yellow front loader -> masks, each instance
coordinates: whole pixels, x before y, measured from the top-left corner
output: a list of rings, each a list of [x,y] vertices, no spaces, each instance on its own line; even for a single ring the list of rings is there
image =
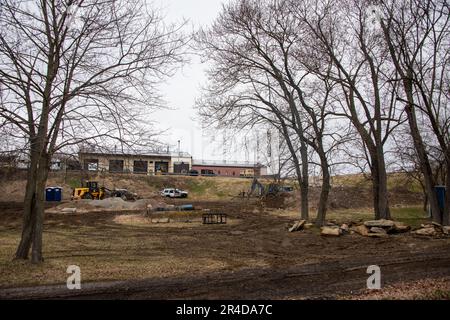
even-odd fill
[[[83,187],[73,189],[73,193],[71,199],[73,200],[86,199],[90,199],[101,200],[105,198],[105,189],[104,187],[100,187],[98,186],[98,182],[94,181],[86,181],[86,185]]]

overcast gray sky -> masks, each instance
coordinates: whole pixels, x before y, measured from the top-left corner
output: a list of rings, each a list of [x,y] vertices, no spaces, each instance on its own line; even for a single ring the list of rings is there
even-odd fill
[[[206,76],[204,73],[206,66],[201,64],[197,57],[193,57],[191,61],[182,68],[175,76],[170,79],[161,87],[165,99],[172,110],[162,110],[157,112],[154,116],[155,121],[159,122],[160,128],[168,129],[167,133],[163,140],[171,144],[176,146],[178,140],[181,140],[181,149],[190,153],[197,159],[212,159],[217,160],[223,158],[223,153],[220,144],[216,143],[211,143],[210,138],[202,134],[201,125],[194,120],[195,114],[194,106],[195,100],[200,94],[200,87],[206,83]],[[210,25],[220,11],[223,2],[228,0],[161,0],[153,2],[155,5],[163,7],[166,13],[167,22],[179,22],[186,18],[191,22],[185,31],[190,31],[193,25],[197,27],[202,26]],[[244,159],[238,159],[239,156],[233,155],[229,160],[246,160]]]

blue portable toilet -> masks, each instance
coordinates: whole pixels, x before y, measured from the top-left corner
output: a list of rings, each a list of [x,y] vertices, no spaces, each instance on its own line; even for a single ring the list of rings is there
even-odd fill
[[[435,186],[435,191],[437,198],[439,207],[441,212],[444,212],[445,205],[446,191],[446,187],[444,186]]]
[[[62,187],[54,187],[53,192],[54,197],[53,201],[55,201],[60,202],[62,199]]]
[[[55,197],[54,196],[54,188],[52,187],[47,187],[45,190],[45,200],[48,201],[54,201]]]

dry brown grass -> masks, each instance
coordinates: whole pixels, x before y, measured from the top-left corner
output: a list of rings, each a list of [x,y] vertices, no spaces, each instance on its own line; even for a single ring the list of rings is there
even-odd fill
[[[374,219],[373,208],[353,208],[351,209],[330,209],[327,213],[326,220],[328,221],[333,220],[339,223],[365,221]],[[413,227],[417,227],[422,223],[428,222],[429,220],[420,206],[411,206],[409,207],[397,207],[391,208],[392,219],[403,222]],[[270,214],[295,219],[300,219],[300,212],[297,210],[288,209],[286,210],[276,210],[270,211]],[[312,221],[316,219],[316,211],[311,209],[310,212],[310,220]]]
[[[446,277],[445,278],[431,279],[424,279],[412,282],[405,282],[387,286],[379,290],[368,290],[359,295],[353,296],[341,296],[337,298],[346,300],[350,299],[357,300],[450,300],[450,278]]]
[[[125,219],[119,215],[117,223],[107,223],[102,226],[84,226],[63,224],[46,227],[44,234],[44,244],[43,253],[45,260],[41,265],[34,265],[26,261],[13,261],[13,256],[20,237],[20,228],[0,226],[0,287],[27,286],[49,284],[64,284],[67,278],[66,270],[69,265],[77,265],[81,267],[82,281],[100,281],[150,278],[155,277],[168,277],[187,274],[203,273],[228,267],[226,262],[205,256],[179,256],[171,254],[171,243],[160,239],[154,232],[155,228],[201,228],[200,223],[176,223],[162,224],[142,223],[142,219],[135,216],[131,216]],[[174,241],[179,241],[177,234],[173,234],[170,238]]]

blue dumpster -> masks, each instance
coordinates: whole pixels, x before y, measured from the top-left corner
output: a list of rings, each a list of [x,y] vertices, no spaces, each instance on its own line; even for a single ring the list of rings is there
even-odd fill
[[[45,200],[48,201],[54,201],[54,188],[52,187],[47,187],[45,190]]]
[[[60,187],[54,187],[54,192],[53,190],[54,197],[53,201],[55,201],[60,202],[62,199],[62,188]]]

